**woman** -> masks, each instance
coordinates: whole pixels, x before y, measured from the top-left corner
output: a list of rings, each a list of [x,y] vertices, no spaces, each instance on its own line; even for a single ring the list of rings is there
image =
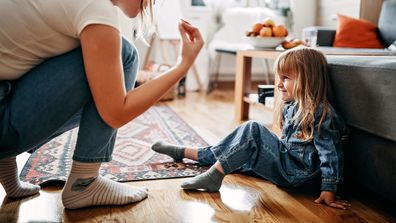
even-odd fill
[[[176,65],[158,78],[133,90],[139,61],[136,48],[120,36],[116,6],[129,17],[134,18],[140,14],[147,21],[147,16],[152,17],[153,0],[61,0],[43,1],[23,0],[7,1],[0,1],[0,181],[9,197],[17,198],[37,194],[40,188],[35,185],[19,181],[15,158],[19,154],[25,151],[38,148],[63,132],[79,126],[79,131],[71,171],[62,193],[62,201],[65,207],[72,209],[98,205],[121,205],[139,201],[147,197],[147,188],[135,188],[105,179],[98,174],[101,163],[110,161],[118,128],[140,115],[156,102],[167,90],[183,77],[204,44],[199,30],[183,20],[179,23],[181,38],[181,51]]]

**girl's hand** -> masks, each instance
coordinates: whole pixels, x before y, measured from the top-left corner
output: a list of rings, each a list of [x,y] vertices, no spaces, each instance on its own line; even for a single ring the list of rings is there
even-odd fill
[[[179,63],[188,67],[190,67],[194,61],[204,44],[200,31],[197,28],[186,21],[182,19],[179,23],[179,29],[181,36],[181,51],[179,57]]]
[[[325,204],[331,207],[342,209],[344,209],[344,210],[351,206],[348,202],[349,201],[341,200],[336,201],[336,197],[334,192],[326,191],[322,191],[319,198],[314,201],[315,203],[320,204]]]

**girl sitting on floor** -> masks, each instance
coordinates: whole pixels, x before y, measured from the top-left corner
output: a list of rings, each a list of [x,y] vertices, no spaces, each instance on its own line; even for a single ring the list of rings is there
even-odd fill
[[[170,145],[164,142],[157,142],[151,147],[154,151],[168,155],[178,161],[187,158],[198,161],[201,165],[211,165],[210,169],[202,174],[187,180],[181,184],[182,189],[199,190],[204,190],[208,192],[217,192],[220,188],[225,175],[238,171],[251,171],[255,174],[270,181],[279,186],[292,187],[300,187],[312,183],[321,176],[321,193],[319,198],[314,201],[318,203],[324,203],[329,206],[344,209],[351,205],[346,201],[336,201],[335,194],[343,178],[343,154],[341,146],[341,138],[345,126],[341,118],[332,107],[328,99],[330,88],[327,72],[327,62],[325,56],[319,51],[309,48],[297,48],[283,53],[277,58],[274,68],[275,73],[279,78],[277,89],[283,102],[278,107],[278,123],[282,128],[282,134],[280,138],[259,123],[250,121],[240,126],[222,140],[218,144],[204,148],[198,148]]]

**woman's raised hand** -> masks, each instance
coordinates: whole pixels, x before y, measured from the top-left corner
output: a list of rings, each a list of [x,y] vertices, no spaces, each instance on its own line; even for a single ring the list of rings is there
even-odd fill
[[[182,19],[179,23],[179,29],[181,36],[181,51],[179,56],[179,60],[178,62],[184,65],[191,66],[200,51],[204,44],[201,34],[197,27],[194,26]]]

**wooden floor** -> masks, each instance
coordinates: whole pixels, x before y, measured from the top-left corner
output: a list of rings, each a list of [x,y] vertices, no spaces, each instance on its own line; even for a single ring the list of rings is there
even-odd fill
[[[313,203],[316,195],[281,189],[264,180],[235,174],[226,176],[225,181],[219,193],[189,192],[181,190],[179,186],[183,179],[176,179],[133,182],[128,184],[139,186],[145,186],[149,188],[149,197],[140,203],[118,207],[99,207],[76,210],[64,210],[60,198],[61,188],[43,188],[39,195],[18,201],[4,199],[4,191],[0,188],[0,197],[3,201],[0,208],[0,222],[157,222],[161,223],[170,222],[280,222],[329,222],[333,223],[342,222],[396,222],[395,208],[387,206],[374,199],[368,199],[365,195],[347,196],[352,205],[351,210],[338,210]],[[167,103],[205,139],[210,143],[214,143],[228,133],[240,123],[234,122],[233,91],[225,88],[207,95],[203,93],[188,93],[186,98],[172,101]],[[270,127],[272,120],[272,113],[258,105],[251,110],[251,118],[257,120]]]

